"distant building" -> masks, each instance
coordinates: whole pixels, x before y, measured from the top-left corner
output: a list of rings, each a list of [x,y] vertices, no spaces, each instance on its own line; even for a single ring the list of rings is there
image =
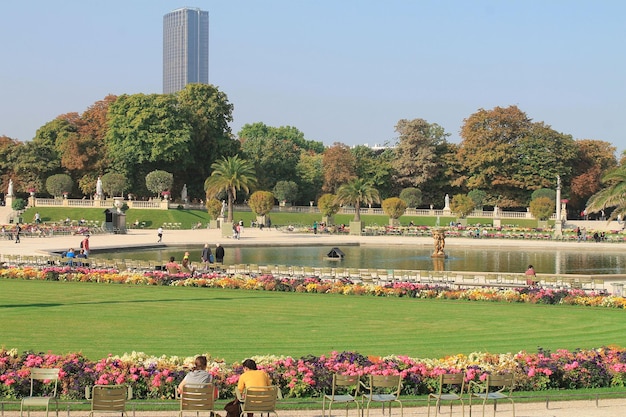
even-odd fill
[[[196,8],[181,8],[166,14],[163,19],[163,93],[168,94],[183,90],[188,83],[209,83],[209,13]]]

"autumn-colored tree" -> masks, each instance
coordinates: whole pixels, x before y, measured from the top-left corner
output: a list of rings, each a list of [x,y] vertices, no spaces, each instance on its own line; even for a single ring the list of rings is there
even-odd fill
[[[458,194],[453,196],[452,200],[450,202],[450,207],[451,211],[459,216],[459,217],[464,218],[468,215],[471,214],[475,207],[473,200],[469,196],[462,194]]]
[[[547,197],[539,197],[532,200],[529,207],[530,213],[537,219],[543,221],[547,220],[554,213],[555,207],[555,201]]]
[[[394,129],[399,135],[398,143],[395,149],[393,165],[397,182],[402,186],[420,187],[439,175],[442,169],[442,162],[439,156],[438,148],[446,142],[448,135],[440,125],[428,123],[425,119],[416,119],[410,120],[400,119]]]
[[[274,206],[275,198],[271,192],[267,191],[256,191],[249,196],[248,201],[248,205],[257,216],[264,216],[268,214]]]
[[[207,209],[207,211],[212,220],[216,220],[219,216],[221,214],[222,204],[218,199],[214,198],[210,198],[209,200],[208,198],[205,205]]]
[[[384,212],[392,219],[397,219],[403,215],[407,209],[407,205],[404,201],[397,197],[391,197],[383,200],[381,206]]]
[[[576,162],[573,166],[573,176],[570,187],[570,205],[577,208],[582,209],[590,197],[602,188],[602,176],[618,165],[615,156],[616,148],[608,142],[597,140],[582,139],[584,140],[576,140],[577,154]]]
[[[481,109],[466,119],[461,130],[462,141],[458,153],[462,175],[455,181],[455,185],[465,186],[470,189],[484,189],[488,194],[487,202],[505,207],[527,205],[531,190],[554,185],[558,174],[564,179],[571,178],[571,166],[576,157],[575,144],[571,137],[555,131],[542,122],[533,123],[516,105],[505,108],[497,107],[492,110]]]
[[[341,206],[337,203],[335,194],[326,193],[322,195],[318,200],[317,204],[318,208],[323,216],[328,217],[334,216],[339,210]]]
[[[22,143],[17,140],[7,137],[9,136],[0,135],[0,184],[2,184],[2,189],[6,190],[8,184],[10,179],[13,179],[15,188],[20,182],[23,182],[13,178],[17,176],[14,170],[14,166],[16,161],[18,149],[22,146]],[[17,190],[24,191],[19,188],[21,187],[17,187]]]
[[[326,149],[323,155],[323,170],[324,178],[323,191],[335,193],[341,185],[346,183],[356,178],[356,162],[348,146],[340,143],[334,143],[333,146]]]

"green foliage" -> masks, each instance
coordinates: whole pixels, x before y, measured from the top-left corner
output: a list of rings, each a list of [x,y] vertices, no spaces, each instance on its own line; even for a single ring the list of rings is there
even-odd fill
[[[546,220],[554,213],[555,207],[555,200],[547,197],[538,197],[530,202],[529,210],[534,217],[539,220]]]
[[[220,201],[215,198],[211,198],[207,200],[206,205],[207,211],[209,215],[212,220],[216,220],[219,216],[221,213],[222,205],[221,201]]]
[[[271,192],[267,191],[256,191],[250,195],[248,200],[248,204],[253,211],[257,216],[264,216],[268,214],[274,206],[274,202],[275,198]]]
[[[439,147],[446,142],[448,135],[440,125],[428,123],[425,119],[416,119],[410,120],[400,119],[395,128],[399,135],[399,140],[395,150],[395,156],[393,163],[398,183],[403,186],[419,186],[427,183],[439,175],[442,165],[440,159]]]
[[[219,193],[225,191],[228,196],[228,214],[227,221],[232,223],[233,219],[232,207],[237,195],[237,191],[242,190],[249,193],[250,188],[256,185],[256,180],[254,168],[250,162],[240,158],[237,156],[224,158],[221,161],[215,162],[212,166],[213,171],[210,177],[206,179],[204,187],[208,199],[215,197]]]
[[[156,170],[147,174],[145,178],[146,184],[146,188],[150,191],[154,193],[158,196],[165,190],[171,190],[174,180],[173,174],[166,171],[160,170]]]
[[[27,205],[27,203],[24,199],[20,198],[15,198],[12,203],[12,207],[11,208],[16,211],[19,211],[24,210]]]
[[[103,191],[111,196],[121,196],[124,191],[128,189],[128,182],[126,176],[120,173],[115,173],[111,172],[106,174],[101,177]]]
[[[406,203],[407,207],[413,208],[417,208],[421,204],[422,200],[422,194],[420,190],[413,187],[409,187],[402,190],[399,197],[402,200]]]
[[[475,207],[482,207],[487,197],[487,193],[484,191],[479,189],[475,189],[470,191],[467,195],[471,198],[474,203]]]
[[[336,201],[336,195],[328,193],[322,195],[318,200],[317,205],[319,209],[323,216],[330,217],[335,215],[340,209],[340,205]]]
[[[613,220],[619,215],[622,219],[626,218],[626,201],[624,197],[626,194],[626,166],[621,166],[611,170],[601,179],[605,187],[590,198],[586,208],[589,213],[594,213],[609,207],[615,207],[608,219]]]
[[[394,197],[383,200],[382,205],[383,211],[392,219],[397,219],[402,216],[405,212],[407,208],[407,204],[401,199],[396,197]]]
[[[302,201],[306,204],[310,201],[315,201],[317,197],[321,192],[324,179],[323,174],[323,156],[320,154],[316,154],[309,152],[301,152],[299,161],[296,167],[296,171],[298,178],[299,188]]]
[[[556,197],[556,191],[552,189],[546,188],[542,188],[535,190],[531,195],[531,201],[541,197],[545,197],[551,200],[555,201]]]
[[[379,192],[370,183],[359,178],[356,178],[345,184],[341,185],[337,191],[336,198],[337,203],[341,204],[354,206],[355,210],[354,222],[360,221],[360,208],[362,204],[371,204],[380,202]]]
[[[295,182],[291,181],[278,181],[273,189],[273,193],[277,200],[280,201],[293,202],[297,200],[298,194],[298,186]]]
[[[73,186],[73,182],[70,176],[66,174],[57,174],[49,177],[46,181],[46,189],[52,196],[59,197],[65,193],[71,193]]]
[[[450,202],[450,208],[453,213],[457,214],[460,218],[464,218],[468,215],[473,211],[475,207],[474,202],[468,195],[458,194],[454,196]]]
[[[222,358],[228,363],[252,356],[268,354],[293,356],[320,355],[345,348],[374,355],[404,354],[415,357],[441,358],[448,355],[467,354],[478,350],[496,353],[502,352],[535,351],[539,345],[548,350],[601,347],[608,340],[617,345],[626,346],[626,323],[623,310],[555,305],[551,306],[516,303],[475,302],[432,299],[346,296],[342,295],[247,291],[243,294],[241,289],[207,289],[186,287],[107,285],[66,282],[45,282],[26,280],[3,280],[0,302],[4,307],[0,329],[5,347],[38,352],[81,352],[89,358],[98,359],[135,350],[158,356],[163,355],[192,356],[209,351],[214,358]],[[214,339],[207,349],[206,333],[198,330],[198,317],[212,317],[211,332],[232,336]],[[311,338],[311,329],[319,326],[320,312],[331,312],[325,319],[326,337]],[[245,297],[246,308],[240,309],[234,321],[232,309],[224,307],[225,302],[234,302]],[[477,332],[495,318],[505,332]],[[363,311],[375,311],[380,320],[363,320]],[[428,338],[405,337],[424,331],[425,322],[430,333]],[[249,326],[255,322],[255,343],[250,343]],[[258,320],[260,312],[271,312],[273,320]],[[86,343],[85,340],[101,340],[103,333],[108,335],[107,343]],[[40,308],[55,299],[54,308]],[[418,311],[420,320],[406,320]],[[171,334],[185,335],[185,344]],[[103,314],[102,309],[107,305],[116,306]],[[199,246],[192,256],[199,257]],[[338,349],[337,340],[343,340]],[[73,319],[68,327],[68,317]]]

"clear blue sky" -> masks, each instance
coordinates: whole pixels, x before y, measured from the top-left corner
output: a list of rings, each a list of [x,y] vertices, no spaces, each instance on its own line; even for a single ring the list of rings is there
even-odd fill
[[[39,127],[63,113],[82,111],[108,94],[162,93],[162,18],[165,13],[184,6],[201,8],[210,12],[210,82],[226,93],[235,107],[232,127],[235,134],[246,123],[262,122],[271,126],[294,125],[308,138],[330,144],[337,141],[350,145],[392,142],[396,136],[393,128],[399,119],[422,118],[445,127],[453,142],[460,142],[459,131],[464,119],[479,109],[516,105],[535,121],[542,121],[576,139],[597,139],[611,142],[622,152],[626,147],[626,1],[526,0],[422,0],[237,0],[181,2],[158,0],[27,0],[2,2],[0,10],[0,135],[30,141]]]

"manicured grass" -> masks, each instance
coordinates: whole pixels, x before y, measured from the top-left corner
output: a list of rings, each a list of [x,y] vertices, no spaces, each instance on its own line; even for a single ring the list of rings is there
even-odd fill
[[[493,353],[516,352],[523,349],[533,352],[539,347],[553,350],[597,347],[610,344],[626,346],[626,322],[623,311],[604,308],[391,298],[174,287],[149,287],[80,283],[0,280],[0,345],[9,348],[60,353],[81,351],[91,359],[134,351],[142,351],[149,354],[188,356],[205,352],[229,362],[240,361],[249,356],[266,354],[298,356],[348,350],[368,355],[402,354],[424,358],[477,351],[488,351]]]
[[[146,228],[156,229],[164,223],[180,223],[183,229],[189,229],[200,221],[204,226],[211,220],[207,212],[200,210],[185,210],[181,209],[159,210],[129,209],[126,213],[126,223],[129,228],[137,220],[144,223]],[[62,222],[68,217],[72,220],[94,220],[100,222],[104,220],[103,208],[72,208],[40,207],[38,208],[28,208],[22,216],[24,222],[32,223],[36,212],[40,212],[43,223]],[[302,225],[312,225],[314,221],[320,222],[323,216],[318,213],[302,213],[272,212],[270,216],[273,226]],[[401,225],[408,225],[411,220],[415,225],[428,226],[437,226],[437,218],[425,216],[405,216],[400,217]],[[389,224],[389,218],[385,215],[378,215],[362,214],[361,218],[366,226],[385,226]],[[537,227],[537,221],[530,219],[505,219],[502,224],[524,227]],[[256,220],[254,213],[249,212],[234,212],[234,220],[244,220],[245,227],[249,225],[251,221]],[[344,224],[348,225],[354,216],[350,214],[339,214],[333,217],[335,224]],[[493,220],[486,218],[468,218],[468,224],[491,224]],[[452,221],[456,221],[456,217],[439,217],[439,225],[446,226]]]

